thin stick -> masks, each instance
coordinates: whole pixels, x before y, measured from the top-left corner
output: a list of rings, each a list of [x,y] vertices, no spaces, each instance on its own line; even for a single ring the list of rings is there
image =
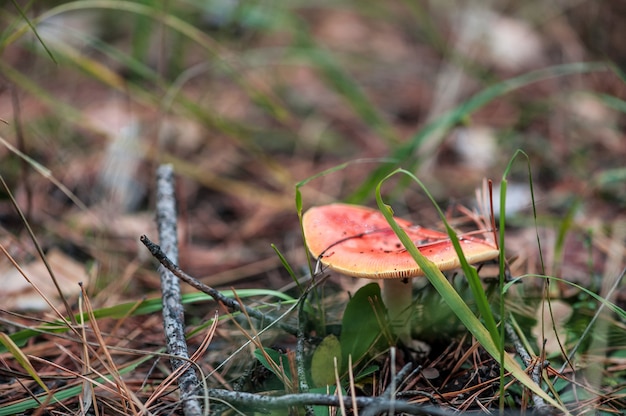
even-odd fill
[[[238,302],[238,301],[227,297],[217,290],[199,281],[179,268],[176,264],[171,261],[158,245],[154,243],[146,236],[142,235],[140,240],[148,249],[151,253],[163,266],[177,277],[198,290],[211,296],[216,302],[224,304],[229,310],[240,312],[244,310],[250,316],[260,321],[266,326],[275,321],[272,317]],[[298,329],[294,327],[277,321],[276,325],[286,332],[292,335],[297,336]]]
[[[164,328],[168,352],[172,355],[170,362],[174,371],[181,367],[186,366],[189,355],[185,337],[184,322],[184,312],[179,281],[166,267],[159,267],[161,282]],[[175,198],[173,169],[171,165],[161,165],[157,170],[157,186],[156,217],[160,240],[166,254],[177,262],[178,256],[176,199]],[[198,416],[202,415],[201,403],[194,397],[194,393],[199,383],[196,373],[192,367],[188,367],[178,378],[178,384],[182,393],[183,409],[185,416]]]
[[[531,377],[537,385],[541,385],[541,374],[543,367],[542,363],[533,363],[533,359],[525,348],[512,326],[507,322],[505,326],[507,337],[512,341],[517,353],[526,367],[534,366],[531,373]],[[550,414],[551,406],[545,403],[544,399],[531,391],[531,395],[537,414]]]
[[[298,380],[300,393],[308,393],[309,389],[305,365],[306,360],[305,357],[305,331],[306,323],[305,314],[306,296],[310,293],[306,291],[299,300],[298,311],[298,324],[296,350],[296,360]],[[305,416],[315,415],[314,409],[310,406],[305,406]]]
[[[310,405],[340,407],[342,403],[346,409],[352,409],[355,404],[359,408],[376,407],[378,412],[387,411],[391,405],[391,401],[384,397],[344,397],[340,398],[336,395],[329,395],[312,393],[296,394],[288,394],[280,396],[274,396],[219,389],[210,389],[206,392],[212,399],[226,402],[235,407],[240,406],[253,407],[256,411],[275,409],[285,409],[294,406]],[[397,412],[402,412],[414,415],[426,415],[449,416],[454,414],[453,409],[447,409],[431,405],[415,404],[402,400],[394,400],[394,407]],[[484,411],[467,411],[464,415],[485,415]]]
[[[358,411],[358,407],[356,403],[355,398],[357,397],[356,393],[354,377],[353,371],[352,354],[348,354],[348,371],[349,379],[350,395],[352,399],[352,404],[354,411],[354,416],[359,416]]]
[[[339,375],[338,362],[336,355],[333,359],[334,367],[334,371],[336,386],[336,392],[339,403],[340,414],[344,416],[346,415],[346,408],[344,403],[342,390],[341,383],[339,379]]]

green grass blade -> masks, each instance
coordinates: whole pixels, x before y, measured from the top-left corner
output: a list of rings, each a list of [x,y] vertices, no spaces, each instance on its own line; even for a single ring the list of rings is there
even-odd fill
[[[502,178],[502,182],[505,187],[503,192],[501,189],[500,214],[500,247],[505,247],[504,242],[505,218],[506,220],[505,211],[505,205],[507,177],[512,169],[513,163],[516,159],[520,155],[526,158],[527,167],[529,182],[529,186],[533,216],[533,220],[535,225],[535,229],[537,229],[537,215],[532,173],[529,155],[519,148],[513,155],[504,171]],[[536,233],[537,239],[538,250],[542,272],[545,271],[545,263],[543,257],[543,252],[538,232]],[[504,258],[503,255],[503,251],[501,251],[501,266],[502,268]],[[501,270],[501,279],[504,277],[503,270]]]
[[[296,284],[301,292],[301,293],[304,292],[304,289],[300,283],[298,278],[290,265],[285,257],[275,244],[271,244],[271,246],[274,251],[279,258],[281,262],[281,263],[292,279]]]
[[[162,302],[161,298],[154,298],[136,302],[129,302],[95,310],[94,315],[97,319],[106,318],[119,319],[129,316],[139,316],[148,314],[158,312],[162,309]],[[37,327],[25,329],[11,334],[11,340],[18,346],[24,345],[29,339],[41,334],[57,334],[66,332],[70,329],[60,321],[41,325]],[[267,289],[238,289],[236,292],[238,297],[244,299],[252,297],[264,297],[269,296],[276,297],[282,303],[293,303],[297,300],[284,293],[278,291]],[[182,301],[183,304],[190,304],[210,301],[214,300],[209,295],[199,292],[183,294]],[[226,290],[221,292],[225,297],[233,298],[235,293],[231,290]],[[78,320],[88,321],[89,317],[85,314],[81,317],[78,313],[75,318]],[[0,354],[7,351],[6,347],[0,345]]]
[[[365,199],[382,179],[400,165],[413,172],[419,164],[421,159],[417,155],[418,150],[427,137],[436,131],[449,130],[476,111],[496,98],[531,84],[553,78],[583,73],[603,71],[609,70],[605,63],[574,63],[555,66],[527,73],[517,77],[494,84],[478,93],[438,119],[427,125],[404,144],[396,149],[392,154],[392,158],[398,161],[394,164],[390,163],[382,166],[375,170],[347,200],[356,203]]]
[[[602,304],[612,312],[619,316],[621,320],[626,320],[626,311],[619,306],[588,289],[576,283],[560,278],[552,276],[533,274],[527,274],[518,277],[507,283],[504,288],[505,292],[521,280],[531,278],[539,278],[559,282],[566,285],[569,285],[586,294]]]
[[[22,18],[26,23],[37,39],[48,55],[52,61],[56,64],[58,63],[55,58],[51,51],[43,40],[40,36],[35,26],[26,15],[22,9],[16,1],[12,0],[13,4]]]
[[[0,342],[11,354],[15,359],[22,367],[45,392],[49,391],[46,385],[39,376],[28,358],[13,341],[10,336],[9,336],[3,332],[0,332]]]
[[[430,200],[437,211],[446,229],[446,231],[453,245],[461,264],[461,268],[464,272],[480,314],[483,318],[486,326],[494,343],[501,346],[501,339],[493,313],[476,268],[469,264],[461,248],[460,242],[455,232],[449,224],[443,212],[440,208],[432,195],[424,184],[412,173],[402,169],[398,169],[387,177],[397,174],[404,174],[417,183]]]
[[[423,269],[427,278],[461,321],[486,351],[520,382],[529,389],[565,414],[569,414],[567,410],[540,388],[519,365],[510,355],[504,355],[504,361],[500,362],[502,349],[494,341],[490,333],[478,319],[452,286],[440,270],[429,260],[421,254],[408,235],[395,222],[391,208],[382,201],[381,187],[385,180],[396,173],[394,172],[383,179],[376,187],[376,200],[379,208],[398,237],[419,266]]]
[[[626,113],[626,101],[612,95],[604,94],[599,94],[598,97],[607,106],[623,113]]]
[[[5,406],[0,407],[0,416],[7,416],[21,414],[32,409],[38,409],[43,402],[57,403],[78,396],[83,390],[82,383],[74,386],[57,389],[48,401],[47,393],[41,394],[33,398],[24,399]],[[131,373],[142,364],[154,358],[153,354],[149,353],[126,366],[118,369],[118,374],[121,375]],[[95,379],[91,382],[95,384],[102,384],[107,379],[112,380],[114,375],[107,375],[104,377]]]

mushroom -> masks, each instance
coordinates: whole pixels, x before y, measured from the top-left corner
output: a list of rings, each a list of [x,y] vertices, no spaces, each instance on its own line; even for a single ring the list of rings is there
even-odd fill
[[[322,264],[337,272],[359,278],[382,279],[382,299],[388,311],[389,320],[397,335],[405,340],[411,332],[407,324],[410,317],[409,311],[412,300],[412,291],[411,278],[425,275],[390,227],[383,215],[377,210],[367,207],[338,203],[310,208],[303,216],[302,223],[305,240],[309,250]],[[442,272],[460,267],[460,261],[447,234],[421,227],[403,219],[395,218],[399,226],[405,231],[422,254],[435,264]],[[459,237],[462,249],[469,264],[478,263],[498,258],[499,250],[489,241],[473,237]]]

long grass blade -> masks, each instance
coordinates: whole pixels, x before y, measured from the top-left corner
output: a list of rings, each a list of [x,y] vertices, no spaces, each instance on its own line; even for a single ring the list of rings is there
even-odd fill
[[[28,26],[31,30],[52,61],[56,64],[58,63],[53,54],[39,34],[35,26],[24,12],[18,3],[14,0],[11,1],[24,21]]]
[[[46,385],[39,376],[37,372],[32,365],[26,354],[24,354],[21,350],[6,333],[0,331],[0,342],[11,354],[15,359],[42,389],[47,392],[50,391]]]
[[[495,343],[490,333],[472,312],[435,264],[422,255],[410,238],[394,220],[392,209],[382,201],[381,188],[384,181],[396,173],[393,172],[382,180],[376,187],[376,200],[379,208],[402,243],[418,264],[424,271],[427,278],[461,321],[481,345],[494,359],[499,361],[501,357],[501,347]],[[499,363],[521,383],[565,414],[570,414],[565,408],[540,388],[510,355],[504,355],[504,361]]]
[[[406,170],[414,171],[419,165],[422,159],[429,155],[418,155],[420,146],[429,135],[436,131],[449,130],[476,111],[496,98],[531,84],[553,78],[592,72],[606,71],[610,68],[604,63],[575,63],[555,66],[527,73],[517,77],[497,83],[483,90],[461,104],[453,110],[427,125],[407,141],[405,145],[399,146],[393,153],[391,157],[399,162],[386,164],[373,171],[370,175],[348,199],[349,202],[357,203],[365,199],[382,179],[399,166],[403,166]]]

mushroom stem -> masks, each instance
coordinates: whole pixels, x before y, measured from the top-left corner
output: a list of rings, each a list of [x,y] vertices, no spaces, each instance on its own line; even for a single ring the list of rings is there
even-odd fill
[[[410,324],[412,297],[412,286],[411,279],[385,279],[383,282],[382,296],[384,304],[387,308],[388,316],[391,328],[394,334],[398,336],[400,340],[406,343],[410,340],[411,330]]]

